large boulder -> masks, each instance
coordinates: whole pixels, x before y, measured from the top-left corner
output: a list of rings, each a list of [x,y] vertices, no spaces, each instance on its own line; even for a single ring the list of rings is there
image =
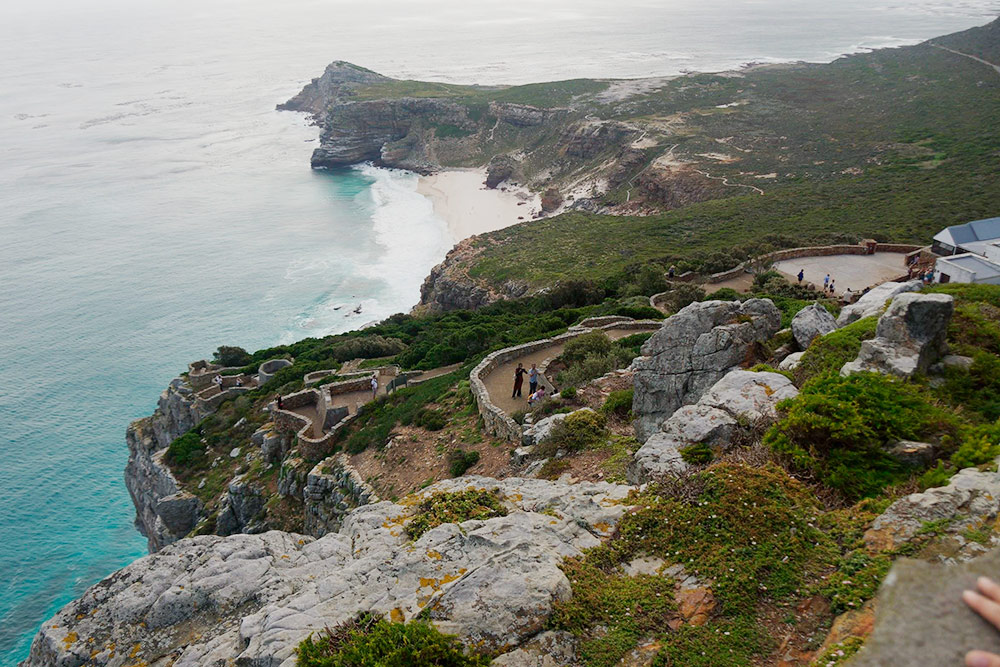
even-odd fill
[[[627,477],[632,484],[640,484],[665,475],[679,475],[687,471],[690,466],[683,459],[681,451],[695,444],[704,443],[715,449],[728,449],[740,422],[756,421],[775,418],[777,402],[798,396],[798,391],[787,377],[778,373],[737,370],[729,373],[709,389],[695,405],[681,407],[651,436],[635,454],[627,469]]]
[[[42,626],[22,667],[90,665],[169,664],[181,667],[230,664],[292,667],[296,661],[295,648],[308,634],[336,625],[365,610],[381,613],[403,621],[422,613],[444,631],[456,633],[467,644],[489,652],[511,651],[544,629],[554,602],[569,597],[570,583],[559,567],[565,558],[579,556],[609,534],[628,507],[626,499],[631,487],[600,483],[566,484],[537,480],[465,477],[436,484],[402,503],[382,502],[364,506],[348,515],[341,530],[318,539],[276,531],[256,535],[202,536],[182,540],[119,570],[92,587]],[[422,500],[433,493],[469,489],[497,490],[508,507],[508,516],[436,526],[411,543],[403,527]]]
[[[863,342],[857,359],[844,365],[841,372],[845,375],[862,371],[873,371],[905,377],[918,373],[926,373],[932,364],[947,352],[946,338],[947,330],[954,308],[953,297],[945,294],[923,294],[907,293],[896,297],[878,322],[875,338]]]
[[[643,442],[657,431],[660,424],[683,405],[695,403],[713,385],[746,360],[755,344],[765,342],[780,329],[781,314],[769,299],[751,299],[744,302],[709,301],[692,303],[665,321],[661,328],[643,346],[642,355],[633,362],[635,392],[633,401],[636,435]]]
[[[857,655],[848,661],[852,667],[875,667],[905,665],[948,666],[965,664],[964,655],[971,650],[982,650],[1000,654],[1000,637],[995,628],[964,603],[961,592],[975,589],[978,577],[985,576],[995,578],[1000,567],[1000,550],[995,550],[972,561],[956,564],[931,563],[903,558],[894,564],[879,591],[874,629]]]
[[[919,291],[923,286],[920,280],[914,280],[903,283],[895,282],[886,282],[871,289],[868,293],[861,296],[858,301],[843,308],[837,319],[837,324],[841,327],[866,317],[878,315],[890,299],[902,293]]]
[[[919,534],[922,528],[929,522],[942,523],[941,531],[959,539],[968,528],[976,528],[996,520],[1000,511],[1000,473],[979,471],[975,468],[966,468],[951,478],[948,485],[909,495],[896,501],[874,521],[871,528],[865,533],[864,539],[870,550],[889,550],[898,548]],[[985,549],[977,543],[963,541],[959,545],[959,557],[970,557]]]
[[[815,338],[823,336],[837,329],[837,322],[827,309],[817,303],[815,303],[802,309],[796,314],[791,323],[792,334],[800,350],[805,350]]]

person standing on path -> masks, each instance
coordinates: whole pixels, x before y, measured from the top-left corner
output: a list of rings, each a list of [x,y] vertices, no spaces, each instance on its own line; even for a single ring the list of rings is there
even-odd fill
[[[831,295],[835,295],[835,279],[831,279],[830,282],[829,287],[829,291]]]
[[[514,372],[514,384],[512,394],[512,398],[521,397],[522,395],[523,375],[528,372],[523,367],[522,363],[519,362]]]
[[[824,279],[824,291],[827,291],[831,278],[830,279],[830,274],[826,274],[825,278]]]
[[[535,363],[532,363],[530,370],[528,371],[529,385],[529,394],[533,394],[537,391],[538,387],[538,380],[539,374]]]
[[[373,400],[377,397],[377,393],[379,385],[377,379],[374,375],[371,379],[372,398]]]
[[[799,273],[797,274],[798,282],[798,283],[802,284],[804,277],[804,269],[800,269]]]

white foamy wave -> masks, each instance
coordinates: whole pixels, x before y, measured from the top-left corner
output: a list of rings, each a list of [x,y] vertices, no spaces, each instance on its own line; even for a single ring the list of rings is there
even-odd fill
[[[372,248],[363,260],[359,257],[352,261],[348,274],[329,286],[316,302],[294,317],[290,328],[281,334],[281,343],[287,343],[306,337],[316,337],[358,329],[399,312],[406,312],[419,301],[419,287],[431,268],[442,260],[452,243],[445,222],[435,215],[431,202],[416,191],[418,176],[410,172],[361,165],[354,168],[372,182],[357,195],[361,207],[370,210]],[[286,270],[285,280],[316,280],[333,272],[335,260],[325,257],[296,260]]]

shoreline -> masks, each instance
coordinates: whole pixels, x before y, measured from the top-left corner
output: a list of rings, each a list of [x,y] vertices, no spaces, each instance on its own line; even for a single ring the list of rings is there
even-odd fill
[[[503,183],[498,189],[487,189],[484,184],[486,177],[486,169],[451,169],[418,178],[417,192],[431,201],[435,214],[446,222],[451,238],[455,244],[469,237],[497,230],[530,220],[541,210],[540,196],[521,186]]]

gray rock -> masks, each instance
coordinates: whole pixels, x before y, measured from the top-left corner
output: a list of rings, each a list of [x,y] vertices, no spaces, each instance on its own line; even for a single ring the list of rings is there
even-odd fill
[[[815,338],[823,336],[837,329],[837,322],[827,309],[817,303],[813,303],[799,311],[792,320],[791,327],[795,341],[801,350],[805,350]]]
[[[95,585],[42,626],[22,667],[83,665],[170,664],[181,667],[229,664],[293,667],[296,660],[294,649],[309,633],[343,622],[363,610],[384,613],[398,619],[411,619],[423,611],[442,630],[458,633],[462,641],[487,651],[526,650],[507,659],[529,660],[531,655],[570,655],[568,646],[549,652],[528,640],[542,632],[553,603],[569,595],[570,586],[558,564],[599,544],[629,508],[624,502],[632,487],[587,483],[568,485],[540,480],[465,477],[436,484],[402,504],[382,502],[358,508],[348,515],[341,530],[318,539],[275,531],[258,535],[202,536],[184,540],[139,560]],[[511,509],[506,517],[437,526],[410,544],[403,528],[415,505],[430,494],[469,488],[497,489]],[[505,664],[550,664],[524,661]],[[566,638],[550,637],[561,645]]]
[[[531,639],[521,647],[497,657],[490,663],[495,667],[563,667],[576,664],[576,641],[572,634],[562,631],[546,631]]]
[[[522,438],[522,445],[526,447],[532,447],[542,443],[550,437],[554,426],[566,418],[568,416],[567,412],[550,416],[542,419],[524,431]]]
[[[789,371],[795,370],[800,365],[802,357],[804,356],[805,352],[803,351],[790,354],[782,360],[778,367],[780,370]]]
[[[715,383],[746,360],[752,345],[768,340],[780,327],[780,312],[769,299],[751,299],[742,303],[718,301],[695,302],[665,320],[661,328],[643,346],[642,355],[633,362],[635,390],[633,404],[637,437],[643,442],[657,431],[660,423],[669,417],[682,405],[694,403]]]
[[[887,282],[873,288],[866,294],[860,297],[858,301],[843,308],[837,319],[837,324],[841,327],[863,318],[879,314],[886,305],[888,301],[899,294],[907,292],[915,292],[921,290],[923,286],[920,280],[916,280],[903,283]]]
[[[511,459],[511,463],[516,466],[524,465],[530,457],[534,449],[534,446],[523,446],[517,448],[512,452]]]
[[[896,501],[874,521],[865,535],[865,542],[873,549],[879,550],[896,548],[913,538],[927,522],[942,522],[941,532],[960,538],[966,529],[975,528],[995,520],[1000,510],[1000,474],[993,472],[982,472],[974,468],[965,468],[951,478],[946,486],[929,489],[925,492],[908,495]],[[968,558],[984,551],[982,545],[960,539],[957,549],[957,558]]]
[[[926,373],[932,364],[947,351],[946,338],[948,325],[954,308],[953,297],[943,294],[919,294],[907,293],[896,297],[883,315],[879,319],[875,338],[863,342],[857,359],[844,365],[841,371],[843,375],[864,371],[872,371],[904,377],[909,377],[916,373]]]
[[[635,454],[626,471],[628,480],[634,484],[640,484],[665,475],[681,475],[690,468],[681,455],[681,450],[698,443],[705,443],[716,449],[727,449],[740,420],[754,421],[775,418],[777,402],[798,396],[798,391],[786,377],[776,373],[736,370],[730,372],[709,389],[694,406],[682,406],[668,419],[662,423],[659,431],[651,436]]]
[[[737,370],[729,373],[712,387],[698,403],[718,408],[734,416],[752,420],[776,418],[776,404],[787,398],[794,398],[799,392],[788,378],[781,374],[769,372],[756,372]]]
[[[948,565],[905,559],[896,562],[879,590],[874,630],[859,653],[849,662],[852,667],[897,667],[903,665],[920,665],[929,667],[963,665],[965,653],[974,648],[1000,654],[1000,633],[965,604],[961,597],[964,590],[974,590],[978,576],[996,577],[1000,566],[1000,550],[994,550],[970,562]]]
[[[907,465],[918,466],[925,465],[935,460],[937,449],[934,444],[921,442],[905,440],[900,440],[889,447],[888,452]]]
[[[973,358],[966,356],[949,354],[944,356],[939,362],[931,365],[930,369],[930,373],[940,375],[944,373],[948,368],[952,368],[969,371],[974,362]]]
[[[236,477],[229,483],[226,494],[222,499],[216,523],[216,534],[224,536],[240,533],[259,533],[266,529],[266,525],[260,515],[264,507],[266,499],[262,491],[246,481],[241,477]]]
[[[229,458],[235,458],[239,456],[241,451],[241,447],[234,447],[230,452],[229,456],[231,457]]]

